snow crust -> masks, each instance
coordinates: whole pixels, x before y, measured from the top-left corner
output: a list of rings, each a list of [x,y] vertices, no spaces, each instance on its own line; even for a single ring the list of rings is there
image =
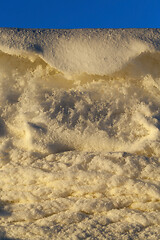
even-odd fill
[[[67,74],[79,73],[84,73],[104,75],[114,72],[121,69],[127,63],[138,56],[142,53],[147,51],[152,52],[160,49],[159,39],[160,33],[160,29],[83,29],[61,30],[45,30],[33,29],[35,30],[27,29],[9,29],[1,28],[0,33],[1,37],[0,42],[0,49],[5,52],[14,54],[27,53],[27,54],[34,53],[38,55],[53,67]]]
[[[0,238],[5,239],[126,239],[159,239],[160,231],[160,130],[160,38],[160,29],[81,29],[77,30],[17,29],[10,29],[0,28],[0,35],[0,180]]]

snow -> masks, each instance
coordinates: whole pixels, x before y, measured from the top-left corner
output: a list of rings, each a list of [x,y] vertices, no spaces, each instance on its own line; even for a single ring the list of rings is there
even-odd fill
[[[0,178],[0,237],[10,239],[135,239],[159,239],[160,231],[160,201],[160,189],[159,185],[160,177],[160,135],[159,131],[160,121],[160,102],[159,98],[160,82],[160,29],[85,29],[71,30],[25,29],[14,29],[0,28],[0,35]]]

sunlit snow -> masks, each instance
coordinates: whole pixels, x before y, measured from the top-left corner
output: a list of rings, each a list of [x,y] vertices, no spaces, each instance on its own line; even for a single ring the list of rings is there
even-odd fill
[[[67,30],[14,29],[0,28],[0,35],[0,180],[0,237],[5,239],[34,239],[38,240],[63,239],[159,239],[160,233],[160,188],[159,184],[160,180],[160,29],[89,29]]]

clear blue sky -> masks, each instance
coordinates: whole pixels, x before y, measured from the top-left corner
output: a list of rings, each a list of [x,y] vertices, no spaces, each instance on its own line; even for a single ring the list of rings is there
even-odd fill
[[[0,27],[8,27],[31,28],[130,28],[141,28],[145,27],[152,28],[160,28],[160,0],[91,0],[30,0],[0,0]]]

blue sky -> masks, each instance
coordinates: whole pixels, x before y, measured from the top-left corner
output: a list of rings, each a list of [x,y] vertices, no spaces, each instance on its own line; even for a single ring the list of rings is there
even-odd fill
[[[1,0],[0,5],[0,27],[8,27],[31,28],[130,28],[128,27],[135,28],[156,28],[160,27],[160,0],[91,0],[38,0],[5,0]]]

